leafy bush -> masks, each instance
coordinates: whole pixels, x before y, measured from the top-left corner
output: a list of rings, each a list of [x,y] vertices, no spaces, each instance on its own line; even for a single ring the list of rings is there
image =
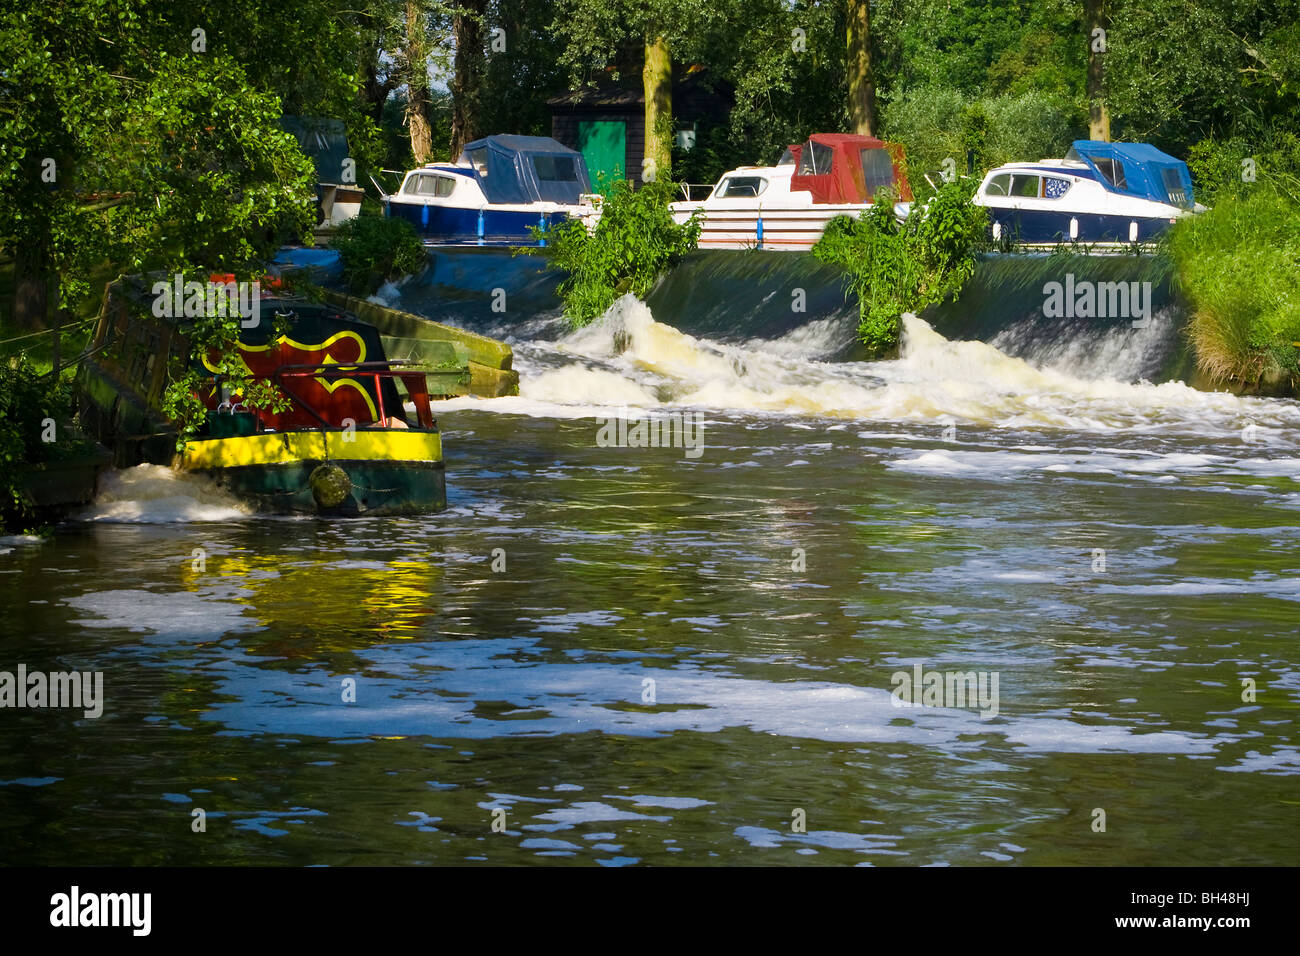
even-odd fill
[[[667,181],[648,182],[635,191],[626,179],[614,183],[602,206],[601,216],[594,233],[589,234],[583,222],[572,219],[548,231],[534,230],[534,234],[547,240],[547,247],[520,250],[530,254],[545,254],[568,274],[559,287],[567,318],[574,327],[585,326],[605,312],[619,296],[629,292],[643,298],[660,275],[696,247],[701,226],[696,218],[683,225],[676,224],[667,205],[677,197],[677,185]]]
[[[1288,130],[1276,130],[1253,137],[1239,135],[1223,140],[1208,138],[1192,145],[1187,160],[1195,184],[1197,201],[1210,207],[1222,199],[1242,198],[1254,191],[1257,183],[1264,183],[1291,196],[1293,200],[1300,198],[1300,147],[1300,136]]]
[[[54,446],[42,440],[45,418],[65,423],[71,416],[71,391],[68,383],[51,376],[41,376],[24,355],[0,361],[0,526],[7,528],[18,527],[30,514],[29,505],[21,488],[21,466],[49,460],[53,456]]]
[[[373,293],[382,283],[416,272],[426,264],[426,254],[422,243],[411,224],[399,218],[361,215],[341,225],[332,241],[340,256],[344,281],[352,291],[363,295]]]
[[[849,289],[858,296],[860,312],[859,336],[873,357],[886,357],[897,349],[902,315],[956,297],[965,282],[974,274],[977,252],[985,244],[986,210],[970,203],[976,180],[960,179],[943,185],[927,204],[913,204],[906,221],[900,224],[893,213],[891,198],[881,194],[874,205],[858,219],[844,216],[832,220],[811,252],[821,261],[838,264],[849,274]]]

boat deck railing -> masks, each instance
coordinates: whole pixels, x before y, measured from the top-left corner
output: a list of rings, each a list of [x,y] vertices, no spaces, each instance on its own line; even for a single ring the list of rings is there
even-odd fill
[[[432,412],[426,374],[428,366],[417,362],[390,360],[350,363],[283,364],[261,377],[279,386],[295,379],[316,378],[325,373],[334,378],[344,378],[373,383],[377,415],[373,427],[389,429],[395,426],[384,404],[383,381],[401,381],[414,405],[419,426],[426,429],[437,428]],[[331,421],[309,402],[290,388],[281,388],[282,392],[288,399],[318,422],[320,427],[333,429],[343,427],[342,423]],[[219,389],[228,376],[217,376],[214,381]],[[237,407],[223,401],[217,408],[229,407],[233,410]]]

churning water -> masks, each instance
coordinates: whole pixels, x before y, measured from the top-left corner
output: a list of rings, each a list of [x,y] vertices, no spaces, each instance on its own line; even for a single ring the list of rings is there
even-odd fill
[[[1295,622],[1300,593],[1300,409],[1294,401],[1244,398],[1143,381],[1144,357],[1173,320],[1157,316],[1149,329],[1050,336],[1012,324],[990,343],[949,341],[920,319],[907,319],[901,359],[876,363],[837,361],[853,338],[853,316],[837,313],[763,338],[737,327],[696,337],[629,296],[589,329],[569,333],[552,313],[481,329],[513,339],[523,392],[518,398],[454,401],[442,407],[450,510],[437,516],[332,522],[257,518],[214,491],[156,468],[120,473],[89,512],[44,542],[10,538],[0,559],[6,656],[33,669],[103,670],[107,704],[98,721],[67,712],[10,711],[0,753],[0,851],[9,862],[76,862],[486,863],[1279,864],[1295,862],[1300,664]],[[700,412],[704,452],[692,459],[679,447],[610,447],[597,441],[602,417],[664,415]],[[901,674],[996,677],[996,708],[944,694],[901,708]],[[193,810],[206,811],[207,834],[191,832]]]

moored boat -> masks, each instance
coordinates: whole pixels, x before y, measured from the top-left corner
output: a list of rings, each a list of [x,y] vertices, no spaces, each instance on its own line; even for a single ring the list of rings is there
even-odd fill
[[[191,322],[160,316],[148,306],[147,282],[127,279],[107,296],[90,350],[78,373],[79,415],[82,427],[111,450],[119,467],[142,463],[163,464],[207,477],[261,511],[339,516],[417,513],[442,510],[446,505],[441,435],[429,401],[445,371],[417,363],[389,360],[377,330],[340,310],[292,296],[270,295],[260,298],[261,314],[276,318],[242,324],[237,351],[249,375],[233,380],[221,375],[205,360],[198,372],[195,396],[203,407],[203,423],[178,447],[179,426],[162,409],[166,385],[189,369]],[[247,380],[270,382],[284,398],[273,407],[252,407],[242,401]]]
[[[1195,203],[1191,176],[1185,163],[1147,144],[1076,140],[1064,158],[1005,164],[987,172],[972,201],[989,209],[991,236],[997,241],[1034,245],[1076,241],[1084,243],[1141,243],[1155,240],[1178,219],[1203,209]]]
[[[468,143],[456,163],[430,163],[406,173],[398,193],[383,196],[388,215],[409,220],[427,245],[538,245],[530,228],[550,229],[570,218],[590,219],[598,213],[583,155],[548,137],[496,135]]]
[[[879,189],[890,188],[896,201],[912,200],[902,147],[873,138],[850,134],[813,134],[805,143],[789,146],[775,167],[740,166],[724,174],[705,200],[674,202],[671,207],[675,221],[682,225],[693,215],[701,216],[700,248],[731,249],[750,248],[808,250],[819,240],[829,220],[842,215],[858,216],[872,205]]]

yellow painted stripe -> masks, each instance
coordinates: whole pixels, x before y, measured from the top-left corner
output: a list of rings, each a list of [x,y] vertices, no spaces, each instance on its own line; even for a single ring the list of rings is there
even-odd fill
[[[197,470],[255,465],[272,465],[314,460],[382,460],[424,462],[442,461],[441,434],[400,429],[356,430],[351,441],[345,441],[345,433],[310,431],[260,434],[251,436],[188,441],[182,455],[181,467],[186,470]]]

